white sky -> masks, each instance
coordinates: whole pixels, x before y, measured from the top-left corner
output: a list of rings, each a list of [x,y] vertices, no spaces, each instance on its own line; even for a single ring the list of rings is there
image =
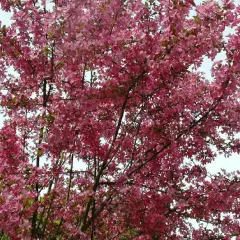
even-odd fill
[[[222,155],[217,156],[215,161],[214,161],[210,164],[208,164],[207,168],[210,173],[216,173],[222,169],[224,169],[228,171],[233,171],[240,170],[240,156],[234,153],[231,157],[227,158],[226,158]],[[204,58],[204,60],[201,66],[198,70],[204,72],[207,78],[211,78],[211,74],[210,71],[212,63],[210,59],[206,58]],[[10,25],[11,21],[10,19],[11,17],[11,13],[8,13],[0,11],[0,20],[2,23],[2,25]],[[221,60],[220,59],[224,60],[224,54],[220,53],[219,55],[218,53],[217,59]],[[232,30],[227,28],[226,35],[233,31]],[[203,1],[201,0],[195,0],[195,3],[198,4]],[[235,0],[235,3],[240,4],[240,0]],[[0,118],[0,123],[4,120]]]

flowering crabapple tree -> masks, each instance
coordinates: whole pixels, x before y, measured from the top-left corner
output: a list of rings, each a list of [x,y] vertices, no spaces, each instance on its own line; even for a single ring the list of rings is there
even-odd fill
[[[0,231],[1,239],[95,239],[104,240],[223,239],[230,239],[235,236],[240,236],[240,171],[229,173],[224,171],[211,176],[206,170],[206,164],[214,160],[218,152],[227,155],[239,152],[240,143],[236,136],[240,129],[239,75],[240,69],[240,7],[229,0],[216,1],[208,0],[198,5],[192,0],[54,0],[50,2],[43,0],[0,0],[2,10],[12,14],[11,26],[0,25],[0,66],[1,110],[4,122],[0,130]],[[214,62],[211,71],[213,79],[209,80],[198,69],[206,56]],[[223,62],[214,60],[218,53],[225,54],[226,58]],[[225,38],[224,31],[228,28],[234,29],[234,33]]]

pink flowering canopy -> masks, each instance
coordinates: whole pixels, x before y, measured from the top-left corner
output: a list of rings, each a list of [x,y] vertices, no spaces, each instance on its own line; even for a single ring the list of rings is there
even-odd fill
[[[206,165],[214,160],[218,152],[228,155],[240,152],[240,142],[236,135],[240,130],[240,78],[240,7],[229,0],[208,0],[198,5],[192,0],[55,0],[50,2],[45,0],[0,0],[1,9],[12,14],[11,26],[0,25],[0,85],[1,115],[4,119],[0,132],[0,239],[56,239],[109,240],[230,239],[234,236],[240,236],[240,171],[229,173],[224,171],[212,176],[206,169]],[[208,79],[198,70],[206,56],[214,62],[211,71],[212,79]],[[217,53],[225,54],[226,60],[215,61]],[[233,33],[226,36],[226,29],[232,29]]]

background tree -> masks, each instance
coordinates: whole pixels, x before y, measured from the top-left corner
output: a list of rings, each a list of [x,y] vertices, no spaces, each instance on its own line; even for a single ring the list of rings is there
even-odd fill
[[[240,7],[227,0],[220,2],[207,0],[200,6],[189,0],[150,0],[146,1],[136,0],[55,0],[50,3],[43,0],[0,0],[1,8],[13,14],[11,27],[1,26],[0,41],[1,108],[5,119],[0,135],[0,225],[2,239],[136,239],[229,239],[240,234],[239,215],[240,191],[239,172],[227,173],[223,171],[216,175],[207,174],[205,165],[215,159],[216,152],[228,154],[239,151],[239,140],[235,137],[239,130],[239,113],[240,30],[239,21]],[[213,81],[209,81],[197,69],[201,64],[205,55],[214,60],[212,70]],[[225,61],[214,61],[218,52],[226,53]],[[236,32],[224,39],[223,34],[228,26]],[[197,221],[199,227],[194,227],[191,220]],[[14,74],[8,70],[14,68]]]

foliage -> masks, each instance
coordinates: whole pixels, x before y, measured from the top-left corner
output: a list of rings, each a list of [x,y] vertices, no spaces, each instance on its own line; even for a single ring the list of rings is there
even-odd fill
[[[136,239],[227,239],[240,235],[239,214],[240,179],[239,172],[229,173],[223,171],[215,176],[206,172],[206,164],[214,160],[217,151],[228,155],[234,152],[239,153],[239,139],[235,138],[240,128],[239,80],[240,64],[240,28],[239,21],[240,7],[227,0],[221,2],[208,0],[197,6],[193,0],[55,0],[50,3],[45,0],[0,0],[2,10],[12,12],[12,25],[0,27],[0,43],[1,109],[5,120],[0,132],[0,217],[1,239]],[[211,72],[213,79],[209,81],[198,69],[206,56],[214,61]],[[218,52],[226,55],[226,61],[215,61]],[[229,27],[236,31],[224,38],[224,32]],[[198,227],[194,227],[193,221],[197,222]]]

